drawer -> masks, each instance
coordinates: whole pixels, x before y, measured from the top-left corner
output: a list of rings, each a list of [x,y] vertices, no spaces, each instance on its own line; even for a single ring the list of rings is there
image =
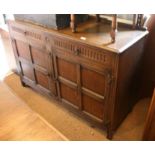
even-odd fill
[[[19,40],[24,42],[30,45],[37,46],[35,47],[46,49],[45,41],[45,37],[44,32],[40,29],[38,27],[38,29],[34,27],[18,23],[11,23],[13,22],[9,23],[9,29],[11,37],[17,40]]]
[[[55,47],[60,49],[66,52],[79,57],[83,59],[86,59],[95,62],[100,63],[106,66],[111,67],[114,63],[114,54],[103,49],[96,47],[92,47],[94,46],[84,44],[80,42],[74,41],[71,39],[63,37],[65,38],[62,38],[57,36],[53,36],[52,42]]]

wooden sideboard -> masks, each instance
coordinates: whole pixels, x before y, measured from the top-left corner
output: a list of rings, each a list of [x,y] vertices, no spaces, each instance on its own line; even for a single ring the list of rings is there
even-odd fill
[[[62,105],[66,105],[79,115],[82,116],[95,123],[94,124],[107,129],[107,137],[111,139],[114,132],[126,116],[131,110],[138,96],[139,68],[143,51],[144,40],[148,33],[147,31],[130,30],[123,28],[119,29],[116,36],[117,40],[113,44],[109,43],[111,40],[109,33],[110,26],[100,23],[95,23],[93,19],[78,26],[78,33],[72,33],[69,28],[58,31],[45,28],[31,24],[17,21],[10,21],[8,22],[11,39],[14,52],[18,66],[18,70],[20,74],[22,84],[27,85],[42,93],[55,97]]]

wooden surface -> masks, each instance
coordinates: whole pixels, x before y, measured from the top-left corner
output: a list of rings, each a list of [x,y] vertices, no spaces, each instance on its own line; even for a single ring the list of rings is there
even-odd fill
[[[111,138],[112,134],[117,128],[122,121],[129,112],[134,104],[134,100],[138,94],[133,92],[135,84],[137,84],[139,80],[137,73],[139,73],[139,67],[142,55],[143,55],[143,46],[147,32],[137,31],[127,31],[119,32],[117,41],[109,46],[114,46],[113,50],[105,48],[105,46],[99,44],[99,39],[104,38],[105,33],[109,35],[107,30],[108,26],[102,25],[101,23],[97,26],[95,22],[84,24],[78,27],[78,33],[72,33],[69,28],[59,31],[48,30],[29,24],[14,22],[9,22],[9,26],[11,39],[18,66],[18,70],[20,74],[22,83],[24,85],[28,85],[38,91],[46,94],[49,96],[53,96],[61,102],[71,105],[86,115],[100,123],[104,127],[106,126],[108,130],[108,137]],[[81,39],[77,37],[86,34],[90,40],[81,41]],[[99,46],[94,46],[94,44],[98,44]],[[118,53],[122,50],[122,53]]]
[[[115,43],[111,43],[111,38],[109,34],[110,30],[111,30],[111,26],[108,24],[100,22],[98,23],[97,24],[96,19],[93,18],[85,22],[78,25],[77,33],[72,33],[71,29],[70,28],[66,28],[62,30],[57,31],[53,29],[49,29],[34,25],[25,22],[23,26],[22,24],[23,29],[26,26],[30,26],[35,29],[40,29],[40,33],[41,31],[45,31],[56,35],[60,35],[66,37],[73,37],[73,39],[77,39],[78,41],[83,42],[86,44],[88,44],[96,46],[104,49],[108,49],[110,51],[117,52],[115,53],[120,53],[127,49],[129,47],[136,42],[141,38],[143,38],[147,33],[148,35],[148,31],[133,30],[128,28],[123,27],[119,27],[116,36],[116,41]],[[21,24],[19,23],[23,24],[19,21],[15,23],[18,27],[18,23]]]
[[[0,132],[0,140],[59,140],[57,141],[68,140],[62,134],[53,127],[46,121],[36,113],[29,108],[23,101],[13,94],[10,90],[5,84],[0,82]]]
[[[114,43],[111,43],[110,30],[111,32],[111,26],[105,23],[101,22],[96,22],[95,20],[97,19],[90,19],[90,20],[84,23],[78,25],[77,32],[78,33],[72,33],[70,29],[71,28],[66,28],[59,31],[57,31],[61,33],[61,35],[63,34],[71,36],[75,39],[77,39],[86,43],[93,44],[94,46],[98,46],[102,48],[107,49],[114,52],[121,53],[133,44],[138,40],[147,34],[149,32],[145,31],[133,30],[128,28],[122,27],[118,27],[118,31],[116,34],[116,39]]]
[[[115,38],[117,29],[117,14],[113,14],[112,17],[111,28],[111,32],[109,32],[111,37],[111,43],[114,43],[115,42]],[[70,17],[71,20],[70,25],[71,28],[73,33],[77,32],[76,29],[77,26],[75,14],[71,14]],[[100,22],[101,20],[99,13],[97,16],[96,14],[96,19],[97,17],[96,22]],[[89,18],[91,18],[90,16]]]
[[[155,90],[154,88],[154,92],[150,106],[148,111],[146,120],[145,125],[145,129],[143,135],[143,140],[152,141],[154,141],[155,139]]]

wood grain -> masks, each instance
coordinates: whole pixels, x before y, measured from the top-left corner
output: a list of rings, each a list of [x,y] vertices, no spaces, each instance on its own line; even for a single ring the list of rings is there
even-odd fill
[[[24,102],[12,93],[9,89],[4,83],[0,83],[0,140],[56,140],[60,141],[62,140],[66,140],[68,139],[64,136],[46,121],[40,116],[29,108]]]

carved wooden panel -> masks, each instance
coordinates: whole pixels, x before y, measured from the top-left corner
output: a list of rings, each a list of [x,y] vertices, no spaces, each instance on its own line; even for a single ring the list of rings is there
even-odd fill
[[[61,76],[71,81],[76,82],[77,81],[76,66],[76,65],[70,62],[63,60],[65,59],[57,58],[57,64],[58,76]]]
[[[21,61],[21,66],[23,75],[33,81],[35,81],[35,77],[34,74],[33,69],[29,64],[22,62]]]
[[[104,96],[105,92],[105,79],[104,75],[98,73],[89,69],[87,69],[83,67],[81,69],[81,75],[82,87],[84,87],[91,90],[91,91],[95,91],[94,92]]]
[[[11,29],[16,32],[23,34],[24,34],[25,30],[21,28],[14,26],[12,26]]]
[[[104,107],[103,103],[98,101],[91,97],[84,94],[82,96],[83,110],[99,118],[103,120],[104,111]]]
[[[88,47],[83,46],[79,46],[78,48],[80,51],[80,56],[85,57],[83,58],[88,58],[96,61],[101,62],[105,64],[109,63],[109,60],[106,59],[109,59],[109,56],[105,54],[100,50],[95,50]]]
[[[25,37],[29,37],[33,39],[40,40],[42,40],[42,36],[39,32],[35,32],[35,30],[27,29],[29,28],[25,28],[19,27],[21,28],[14,26],[11,27],[14,32],[24,35]]]
[[[66,100],[72,104],[78,106],[79,106],[78,101],[78,97],[77,90],[70,87],[69,86],[62,83],[60,83],[60,88],[61,98]]]
[[[30,61],[31,61],[31,58],[29,50],[29,45],[23,42],[18,40],[17,42],[16,40],[16,43],[18,55],[19,56]]]
[[[47,52],[39,50],[39,49],[32,47],[31,48],[32,57],[34,64],[36,64],[46,69],[47,69],[48,65],[48,63],[50,60],[49,61],[49,56]]]
[[[47,89],[49,89],[49,77],[48,76],[43,74],[43,73],[36,70],[35,71],[37,83],[38,84]]]
[[[41,34],[37,33],[38,32],[29,31],[25,31],[25,35],[32,38],[39,40],[42,40]]]
[[[107,54],[102,50],[101,49],[92,47],[77,43],[78,42],[74,43],[73,41],[69,40],[64,40],[60,38],[54,37],[53,42],[54,46],[57,46],[55,47],[60,48],[71,54],[73,54],[80,57],[89,59],[95,61],[96,61],[109,66],[110,64],[110,67],[113,63],[113,55],[111,54]]]

